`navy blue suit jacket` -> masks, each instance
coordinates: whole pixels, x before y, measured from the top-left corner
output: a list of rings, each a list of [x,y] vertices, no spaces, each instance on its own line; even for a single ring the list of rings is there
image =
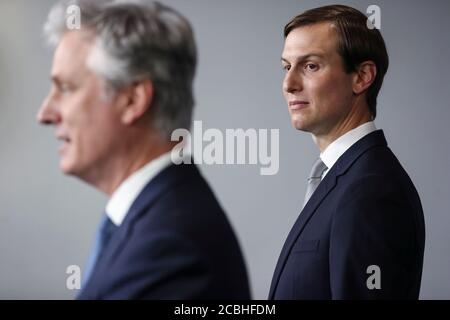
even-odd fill
[[[194,164],[170,165],[151,180],[134,202],[122,224],[114,233],[98,260],[89,280],[80,293],[77,299],[249,299],[250,295],[245,265],[237,240],[225,215],[208,185]]]
[[[271,299],[418,299],[421,281],[425,236],[423,213],[420,200],[415,187],[397,159],[387,145],[383,132],[379,130],[367,135],[357,142],[342,155],[324,178],[302,211],[289,234],[283,248],[274,273],[269,295]],[[367,280],[376,273],[366,269],[372,265],[379,266],[381,289],[368,289]],[[373,284],[374,277],[369,282]]]

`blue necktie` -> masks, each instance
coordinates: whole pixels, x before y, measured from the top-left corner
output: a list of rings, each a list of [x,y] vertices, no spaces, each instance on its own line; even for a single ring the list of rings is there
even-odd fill
[[[89,279],[94,268],[96,263],[98,260],[103,250],[106,246],[111,237],[112,233],[118,228],[110,219],[106,214],[104,214],[96,232],[96,237],[95,242],[90,254],[87,264],[85,268],[84,275],[82,278],[82,289]]]

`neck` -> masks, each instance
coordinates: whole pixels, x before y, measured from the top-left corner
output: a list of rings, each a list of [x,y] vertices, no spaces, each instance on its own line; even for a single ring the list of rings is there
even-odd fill
[[[372,117],[367,107],[359,106],[351,110],[347,117],[336,125],[330,130],[323,134],[313,134],[313,139],[315,143],[319,149],[322,154],[328,146],[337,139],[346,133],[355,128],[359,127],[359,126],[372,120]]]
[[[130,176],[151,161],[172,150],[175,144],[165,139],[158,135],[150,135],[143,141],[142,135],[139,137],[135,137],[124,144],[123,148],[113,156],[112,154],[100,169],[86,177],[80,178],[110,196],[111,196],[118,187]],[[135,142],[141,140],[141,144]]]

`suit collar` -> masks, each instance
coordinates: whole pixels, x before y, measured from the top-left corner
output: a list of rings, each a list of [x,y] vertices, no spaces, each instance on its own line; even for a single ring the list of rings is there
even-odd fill
[[[151,161],[128,177],[115,191],[108,202],[106,209],[107,214],[116,226],[120,226],[128,213],[131,206],[146,185],[160,172],[171,164],[171,152],[168,152]]]
[[[339,176],[345,173],[358,158],[369,149],[373,147],[380,146],[386,147],[387,143],[386,139],[382,130],[376,130],[361,139],[348,149],[338,160],[335,165],[332,169],[335,167],[336,176]]]
[[[320,154],[320,158],[327,167],[328,168],[332,168],[339,158],[353,145],[360,140],[365,136],[377,130],[373,121],[369,121],[347,132],[338,138],[334,141]]]
[[[161,195],[171,188],[185,180],[185,179],[199,174],[199,172],[195,164],[184,164],[176,165],[172,164],[157,175],[153,180],[148,183],[132,205],[123,224],[130,224],[138,217],[141,212],[148,208],[159,199]]]
[[[132,226],[138,218],[160,199],[163,194],[188,178],[200,174],[196,166],[192,164],[184,164],[176,165],[172,164],[161,172],[145,186],[132,205],[124,220],[122,225],[118,230],[118,235],[111,240],[110,250],[116,254],[120,251],[120,244],[125,243]]]
[[[377,130],[365,136],[354,144],[341,156],[322,181],[305,206],[293,226],[285,242],[276,267],[269,294],[269,299],[273,299],[278,282],[283,269],[292,247],[301,233],[305,226],[316,210],[319,205],[334,188],[337,183],[337,177],[345,174],[356,160],[369,149],[378,146],[388,146],[382,130]]]
[[[86,285],[80,293],[79,297],[84,298],[84,291],[96,288],[96,292],[89,291],[89,294],[94,298],[99,295],[99,286],[94,284],[98,278],[105,277],[96,275],[97,271],[103,273],[108,271],[108,265],[120,252],[127,240],[134,224],[138,218],[160,199],[161,195],[185,180],[200,174],[196,166],[192,164],[185,164],[175,165],[173,164],[163,170],[147,184],[135,200],[121,225],[113,234],[110,240],[98,260],[90,278]]]

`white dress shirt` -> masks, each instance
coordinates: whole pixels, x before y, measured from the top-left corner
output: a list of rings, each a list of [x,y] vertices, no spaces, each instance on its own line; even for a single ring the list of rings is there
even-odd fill
[[[116,226],[120,226],[127,214],[131,206],[146,185],[158,174],[172,163],[171,156],[171,152],[168,152],[153,160],[127,178],[114,192],[106,206],[106,213],[108,216]]]
[[[373,121],[370,121],[359,126],[349,131],[331,143],[320,155],[321,159],[328,169],[322,174],[322,180],[328,172],[341,156],[355,143],[371,132],[377,130]]]

